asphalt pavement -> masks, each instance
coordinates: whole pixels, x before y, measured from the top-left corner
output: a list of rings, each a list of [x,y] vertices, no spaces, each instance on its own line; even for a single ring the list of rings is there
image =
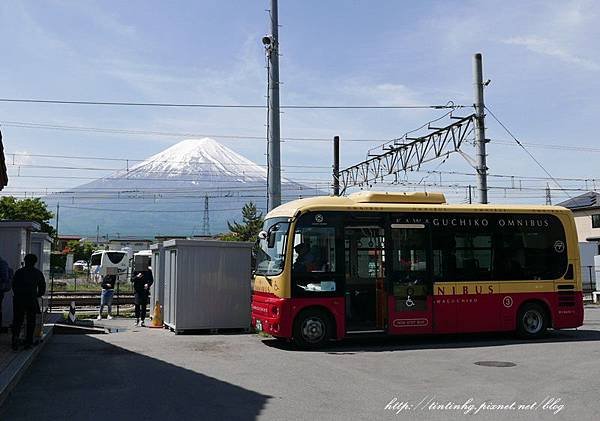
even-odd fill
[[[176,335],[166,330],[134,327],[131,320],[104,321],[114,332],[106,335],[54,335],[0,410],[1,420],[320,420],[459,419],[497,420],[600,420],[600,307],[586,307],[585,325],[577,330],[553,331],[545,339],[529,342],[516,339],[511,335],[498,334],[345,340],[321,351],[307,352],[295,350],[285,343],[251,334],[229,335]]]

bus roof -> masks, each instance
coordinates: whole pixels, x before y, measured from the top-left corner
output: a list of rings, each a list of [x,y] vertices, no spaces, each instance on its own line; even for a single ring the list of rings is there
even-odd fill
[[[120,253],[127,254],[127,252],[122,250],[97,250],[92,252],[92,255],[96,254],[111,253]]]
[[[375,211],[390,210],[412,210],[416,211],[435,210],[476,212],[487,211],[487,212],[504,211],[570,213],[568,209],[559,206],[537,205],[461,204],[447,204],[443,193],[417,192],[369,192],[354,193],[347,196],[318,196],[290,201],[270,211],[265,218],[282,217],[292,217],[299,212],[314,211],[348,211],[355,210],[360,211],[371,210]]]

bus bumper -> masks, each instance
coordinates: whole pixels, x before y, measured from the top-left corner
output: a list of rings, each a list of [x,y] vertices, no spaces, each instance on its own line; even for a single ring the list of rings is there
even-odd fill
[[[258,332],[264,332],[276,337],[286,337],[288,338],[292,336],[291,327],[291,322],[288,318],[290,313],[287,300],[272,296],[253,295],[251,309],[251,323],[253,328]]]

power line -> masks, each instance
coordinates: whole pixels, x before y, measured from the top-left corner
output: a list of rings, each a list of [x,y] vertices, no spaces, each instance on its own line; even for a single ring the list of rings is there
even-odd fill
[[[120,158],[89,156],[61,155],[14,153],[6,152],[5,156],[22,157],[35,157],[65,159],[90,160],[99,160],[125,162],[133,163],[146,161],[145,159],[133,158]],[[515,174],[496,174],[490,173],[487,177],[511,178],[516,180],[520,179],[525,180],[551,180],[600,182],[600,178],[582,177],[549,177],[531,176]],[[108,168],[72,166],[48,166],[33,164],[22,164],[8,162],[8,166],[33,168],[62,169],[104,171],[126,171],[126,168]],[[473,172],[429,170],[415,170],[410,171],[416,173],[474,176],[477,174]],[[282,165],[286,168],[304,168],[329,170],[331,166],[324,166],[305,164],[298,164],[294,165]],[[230,163],[229,166],[254,166],[263,168],[267,166],[251,163]],[[153,163],[186,163],[189,161],[161,160],[152,160]],[[208,162],[200,162],[193,165],[215,165],[214,163]],[[149,172],[162,172],[158,170],[153,170]],[[184,173],[191,175],[196,173]],[[305,170],[300,173],[306,173]],[[128,171],[132,172],[133,168]]]
[[[199,213],[204,211],[204,209],[192,210],[144,210],[136,209],[134,210],[130,208],[128,209],[116,209],[96,208],[73,206],[61,205],[61,208],[75,209],[82,210],[98,211],[103,212],[118,212],[141,213]],[[221,212],[238,211],[242,210],[239,208],[230,208],[228,209],[211,209],[210,212]],[[258,207],[256,208],[260,210],[265,210],[262,208]]]
[[[512,133],[495,115],[489,107],[485,105],[485,107],[489,112],[494,119],[522,149],[526,152],[539,167],[551,178],[558,187],[562,189],[560,184],[549,172],[529,151]]]
[[[156,131],[131,129],[108,128],[84,126],[63,125],[48,123],[44,123],[11,121],[0,121],[0,125],[8,127],[49,130],[76,131],[83,132],[134,135],[174,137],[205,137],[227,139],[263,141],[267,141],[267,136],[231,134],[212,134],[189,132]],[[309,137],[282,137],[282,142],[298,141],[307,142],[331,142],[331,138]],[[344,138],[343,142],[387,142],[389,139]]]
[[[137,102],[101,101],[71,100],[39,99],[8,98],[0,98],[0,102],[15,103],[59,104],[66,105],[83,105],[106,106],[123,106],[146,107],[194,108],[211,108],[215,109],[230,108],[266,109],[266,105],[230,104],[211,104],[189,103]],[[449,104],[442,105],[284,105],[279,108],[292,109],[373,109],[377,110],[382,109],[432,109],[463,108],[468,106]]]
[[[107,128],[84,126],[62,125],[47,123],[43,123],[12,121],[0,121],[1,126],[20,128],[50,130],[77,131],[84,132],[152,136],[177,137],[206,137],[228,139],[262,141],[266,141],[266,136],[232,134],[212,134],[189,132],[156,131],[131,129]],[[537,148],[600,153],[600,148],[581,146],[560,145],[528,142],[520,142],[525,146]],[[330,143],[333,138],[309,137],[282,137],[282,142],[325,142]],[[350,142],[387,143],[394,141],[398,141],[400,139],[368,138],[342,138],[342,142]],[[513,146],[520,147],[512,140],[508,141],[503,139],[491,138],[494,145]],[[88,159],[85,157],[69,157],[75,159]],[[112,158],[103,158],[108,159],[121,160]],[[42,155],[29,155],[32,156],[44,156]]]
[[[117,168],[95,167],[61,166],[30,164],[16,164],[8,163],[7,166],[12,167],[59,170],[104,171],[123,172],[122,176],[128,174],[132,176],[136,175],[138,169]],[[169,170],[168,174],[191,175],[203,175],[212,176],[216,175],[224,177],[232,177],[237,178],[245,176],[246,177],[263,177],[257,173],[244,173],[244,171],[238,174],[224,174],[220,171],[207,170],[193,171],[180,170],[178,171]],[[293,174],[294,173],[304,174],[309,173],[322,173],[325,171],[291,171],[283,170],[287,173]],[[318,168],[326,169],[328,167],[312,166],[285,166],[288,168],[309,168],[313,169]],[[168,171],[162,170],[148,170],[144,169],[142,173],[155,173],[164,174]],[[214,163],[202,163],[204,164],[216,166]],[[236,164],[231,164],[232,166],[236,166]]]
[[[112,176],[104,177],[94,177],[72,176],[33,175],[11,174],[11,177],[16,178],[40,178],[63,179],[94,180],[117,180],[135,182],[155,181],[164,182],[190,182],[207,181],[211,183],[233,183],[237,180],[216,180],[208,179],[202,180],[189,178],[183,179],[153,178],[133,178],[111,177]],[[321,179],[296,179],[293,181],[287,180],[283,182],[294,184],[319,182],[329,184],[332,182]]]

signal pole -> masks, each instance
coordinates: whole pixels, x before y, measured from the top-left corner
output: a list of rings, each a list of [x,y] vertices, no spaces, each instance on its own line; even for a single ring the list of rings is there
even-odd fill
[[[271,8],[270,12],[271,24],[271,36],[263,38],[263,43],[266,47],[269,63],[269,123],[268,158],[268,210],[275,208],[281,204],[281,177],[280,154],[280,114],[279,91],[279,58],[278,27],[278,4],[277,0],[271,0]]]
[[[206,236],[210,235],[210,231],[209,210],[209,199],[208,195],[205,195],[204,200],[204,206],[203,223],[202,234]]]
[[[480,203],[484,204],[488,203],[487,171],[486,158],[486,145],[487,141],[485,137],[485,110],[483,90],[484,86],[483,80],[482,59],[481,53],[474,54],[473,63],[474,95],[475,117],[475,137],[477,148],[477,166],[476,168]]]
[[[59,230],[59,212],[60,206],[59,202],[57,202],[56,215],[56,234],[58,240]]]
[[[339,136],[334,136],[333,142],[334,146],[333,153],[334,151],[333,172],[333,196],[340,196],[339,169],[339,157],[340,159],[339,152]]]

